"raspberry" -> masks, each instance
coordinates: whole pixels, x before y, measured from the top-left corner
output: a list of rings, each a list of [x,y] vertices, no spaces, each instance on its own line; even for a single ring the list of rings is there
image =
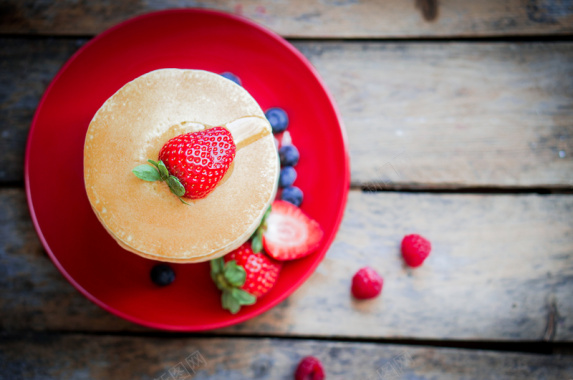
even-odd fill
[[[429,255],[431,250],[431,244],[428,240],[421,236],[416,234],[412,234],[404,237],[402,241],[401,248],[403,257],[406,263],[411,267],[416,267],[420,266]]]
[[[311,356],[307,356],[301,360],[296,370],[295,375],[295,380],[321,380],[325,379],[324,369],[320,361],[316,358]]]
[[[375,270],[369,267],[364,267],[359,270],[353,277],[352,282],[352,286],[351,290],[355,298],[360,299],[368,299],[373,298],[379,295],[382,289],[383,285],[383,280]]]

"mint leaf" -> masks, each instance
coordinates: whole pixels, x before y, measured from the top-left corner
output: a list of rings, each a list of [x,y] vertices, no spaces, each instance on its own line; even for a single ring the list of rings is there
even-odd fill
[[[227,281],[232,285],[238,287],[243,286],[246,280],[246,273],[243,267],[236,264],[235,260],[230,260],[226,265],[224,269],[224,276]]]
[[[170,189],[173,193],[179,197],[183,196],[185,193],[185,189],[181,183],[177,178],[173,176],[169,176],[166,181]]]
[[[145,164],[138,166],[132,170],[136,177],[143,180],[148,181],[156,181],[161,179],[160,175],[157,169]]]
[[[222,294],[222,305],[224,309],[229,310],[232,314],[236,314],[240,309],[241,306],[238,300],[234,298],[231,292],[229,291],[224,291]]]
[[[241,305],[251,305],[255,303],[257,299],[255,296],[241,289],[235,288],[231,289],[231,294],[236,301]]]

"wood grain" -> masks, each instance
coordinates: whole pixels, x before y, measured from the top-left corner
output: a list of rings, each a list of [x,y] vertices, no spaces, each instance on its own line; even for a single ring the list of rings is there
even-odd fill
[[[99,330],[109,330],[120,331],[124,329],[133,329],[133,325],[102,311],[94,304],[84,299],[63,277],[46,254],[37,236],[29,216],[24,191],[19,189],[1,189],[0,195],[0,330],[20,329],[24,330],[49,329],[79,330],[86,329],[90,331]]]
[[[351,158],[353,185],[369,188],[449,188],[486,186],[573,188],[573,44],[569,43],[414,43],[402,44],[375,42],[328,43],[296,42],[296,46],[318,70],[336,99],[347,129]],[[0,161],[8,163],[0,169],[0,182],[20,182],[23,178],[23,157],[26,137],[36,105],[46,85],[60,67],[85,40],[1,38],[0,53],[0,108],[7,117],[0,120]]]
[[[348,131],[353,184],[366,187],[419,187],[454,188],[462,186],[541,186],[573,188],[573,44],[482,44],[387,44],[374,42],[354,44],[329,43],[296,45],[310,60],[322,75],[337,101]]]
[[[93,2],[66,0],[43,2],[4,0],[0,9],[0,33],[23,34],[94,35],[120,22],[140,14],[164,9],[193,7],[214,9],[245,16],[287,37],[368,38],[445,37],[472,37],[559,34],[569,34],[573,32],[573,7],[569,1],[549,0],[493,0],[469,2],[462,0],[388,0],[384,1],[368,0],[344,0],[340,1],[298,0],[288,2],[243,0],[180,0],[158,1],[130,0],[107,2]]]
[[[573,247],[573,196],[440,195],[385,193],[365,193],[352,190],[344,219],[337,237],[321,266],[305,284],[283,303],[251,321],[214,333],[341,337],[520,341],[573,341]],[[44,255],[28,218],[24,196],[20,190],[0,190],[0,300],[1,330],[111,331],[145,330],[112,316],[86,300],[68,284]],[[373,301],[357,302],[349,295],[350,280],[355,271],[366,264],[376,268],[385,279],[385,286],[381,297]],[[399,254],[400,237],[412,232],[421,233],[433,242],[433,254],[422,267],[414,270],[405,268]]]
[[[46,335],[8,336],[0,341],[0,378],[33,380],[50,378],[65,379],[207,379],[292,379],[298,363],[303,357],[311,355],[321,359],[328,379],[354,378],[368,380],[393,379],[491,379],[495,378],[512,379],[569,379],[573,370],[573,362],[569,356],[522,354],[394,345],[277,339],[204,339],[173,337],[168,338],[73,335]]]
[[[351,192],[345,217],[336,239],[325,259],[312,278],[283,304],[258,318],[232,329],[241,332],[278,331],[305,335],[344,336],[440,339],[497,340],[573,340],[573,299],[569,296],[573,290],[573,198],[565,196],[500,196],[400,194]],[[383,295],[374,301],[356,302],[349,295],[351,276],[362,266],[373,266],[385,279]],[[409,233],[419,233],[433,241],[433,251],[429,260],[420,268],[413,270],[404,267],[399,251],[401,237]]]
[[[42,95],[50,82],[64,63],[86,41],[82,39],[64,40],[56,40],[44,38],[32,40],[28,39],[16,38],[12,39],[0,39],[0,115],[0,161],[2,165],[0,169],[0,182],[23,182],[24,160],[26,141],[34,113]]]

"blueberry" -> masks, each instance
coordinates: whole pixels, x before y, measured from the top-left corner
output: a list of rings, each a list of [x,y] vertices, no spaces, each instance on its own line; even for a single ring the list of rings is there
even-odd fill
[[[165,286],[171,284],[175,279],[175,273],[172,268],[168,265],[164,264],[156,264],[151,270],[150,275],[152,282],[159,286]]]
[[[281,195],[281,199],[283,200],[291,203],[298,207],[302,203],[303,199],[303,192],[298,187],[294,186],[288,186],[290,187],[285,187],[282,191]]]
[[[266,111],[265,115],[272,127],[273,133],[278,133],[282,132],[286,130],[289,122],[288,116],[284,110],[280,108],[276,107],[275,108],[271,108]]]
[[[242,86],[241,79],[234,74],[230,72],[224,72],[220,74],[220,75],[232,81],[241,86]]]
[[[280,170],[279,185],[282,188],[284,188],[292,185],[296,179],[297,175],[296,170],[291,166],[287,166],[283,168]]]
[[[294,166],[298,163],[299,159],[299,154],[298,150],[295,146],[291,145],[285,145],[280,148],[279,151],[280,160],[281,166]]]

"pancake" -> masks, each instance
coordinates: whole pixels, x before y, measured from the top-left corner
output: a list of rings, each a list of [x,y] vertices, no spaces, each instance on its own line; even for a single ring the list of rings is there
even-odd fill
[[[279,161],[270,126],[258,104],[246,90],[231,81],[213,73],[199,70],[161,69],[146,74],[126,84],[105,102],[92,119],[87,132],[84,149],[84,181],[90,203],[100,222],[121,247],[143,257],[166,262],[201,262],[222,256],[240,246],[253,234],[276,194],[279,171]],[[190,205],[183,204],[163,182],[147,182],[139,179],[131,172],[136,166],[147,163],[148,159],[157,160],[159,151],[165,142],[176,136],[211,126],[236,125],[238,119],[252,118],[269,132],[255,135],[239,144],[231,167],[225,177],[209,195],[202,199],[195,200],[185,199]]]

